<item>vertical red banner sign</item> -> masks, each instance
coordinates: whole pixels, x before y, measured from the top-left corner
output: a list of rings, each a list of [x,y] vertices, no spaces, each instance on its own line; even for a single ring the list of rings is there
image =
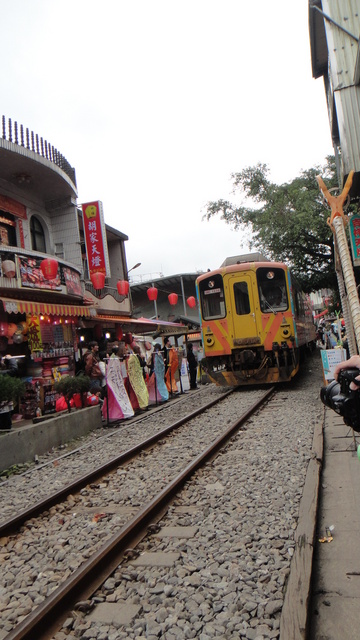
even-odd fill
[[[25,248],[24,235],[23,224],[21,219],[18,219],[18,226],[19,232],[20,244],[21,248]]]
[[[106,268],[104,242],[103,236],[102,223],[100,211],[100,203],[98,201],[82,204],[84,232],[89,272],[90,275],[96,272],[100,272],[106,274]]]

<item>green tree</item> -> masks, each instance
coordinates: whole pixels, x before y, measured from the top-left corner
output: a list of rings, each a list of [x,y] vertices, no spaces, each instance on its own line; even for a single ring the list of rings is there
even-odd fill
[[[324,288],[336,288],[336,277],[334,267],[333,242],[333,234],[327,223],[330,211],[325,204],[316,179],[317,174],[322,176],[328,188],[338,187],[334,156],[327,156],[324,166],[317,166],[301,172],[300,176],[279,186],[268,179],[269,169],[267,165],[259,163],[255,166],[245,168],[241,172],[232,174],[233,193],[245,195],[245,204],[237,205],[228,201],[222,200],[207,203],[204,218],[208,220],[217,215],[236,230],[251,232],[250,250],[256,249],[271,259],[285,262],[289,265],[305,291],[309,292]]]

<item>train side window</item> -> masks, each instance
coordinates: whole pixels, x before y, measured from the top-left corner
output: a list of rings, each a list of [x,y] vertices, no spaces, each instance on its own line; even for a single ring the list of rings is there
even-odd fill
[[[223,281],[221,276],[217,274],[212,277],[208,280],[207,279],[200,282],[199,289],[203,319],[206,320],[217,319],[225,317],[226,313],[225,304]]]
[[[235,282],[234,285],[234,296],[236,312],[239,315],[245,315],[250,313],[250,304],[248,291],[248,287],[246,282]]]

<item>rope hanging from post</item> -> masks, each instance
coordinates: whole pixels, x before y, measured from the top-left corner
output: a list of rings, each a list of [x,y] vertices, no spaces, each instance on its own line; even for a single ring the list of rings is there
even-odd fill
[[[321,177],[317,176],[319,187],[323,194],[331,209],[331,215],[327,222],[335,235],[335,245],[338,249],[340,262],[348,298],[352,321],[357,344],[358,351],[360,351],[360,306],[353,269],[352,262],[349,250],[345,229],[348,220],[344,213],[343,208],[344,203],[348,196],[352,183],[354,172],[353,169],[349,174],[342,192],[337,196],[332,196]]]

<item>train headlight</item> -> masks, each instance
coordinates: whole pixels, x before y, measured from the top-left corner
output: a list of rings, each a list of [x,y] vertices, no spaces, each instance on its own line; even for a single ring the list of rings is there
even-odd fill
[[[215,342],[213,335],[206,335],[205,338],[205,342],[208,347],[212,346],[216,343]]]
[[[290,326],[286,325],[288,326],[282,326],[281,329],[281,334],[284,339],[289,339],[291,331],[290,330]]]

